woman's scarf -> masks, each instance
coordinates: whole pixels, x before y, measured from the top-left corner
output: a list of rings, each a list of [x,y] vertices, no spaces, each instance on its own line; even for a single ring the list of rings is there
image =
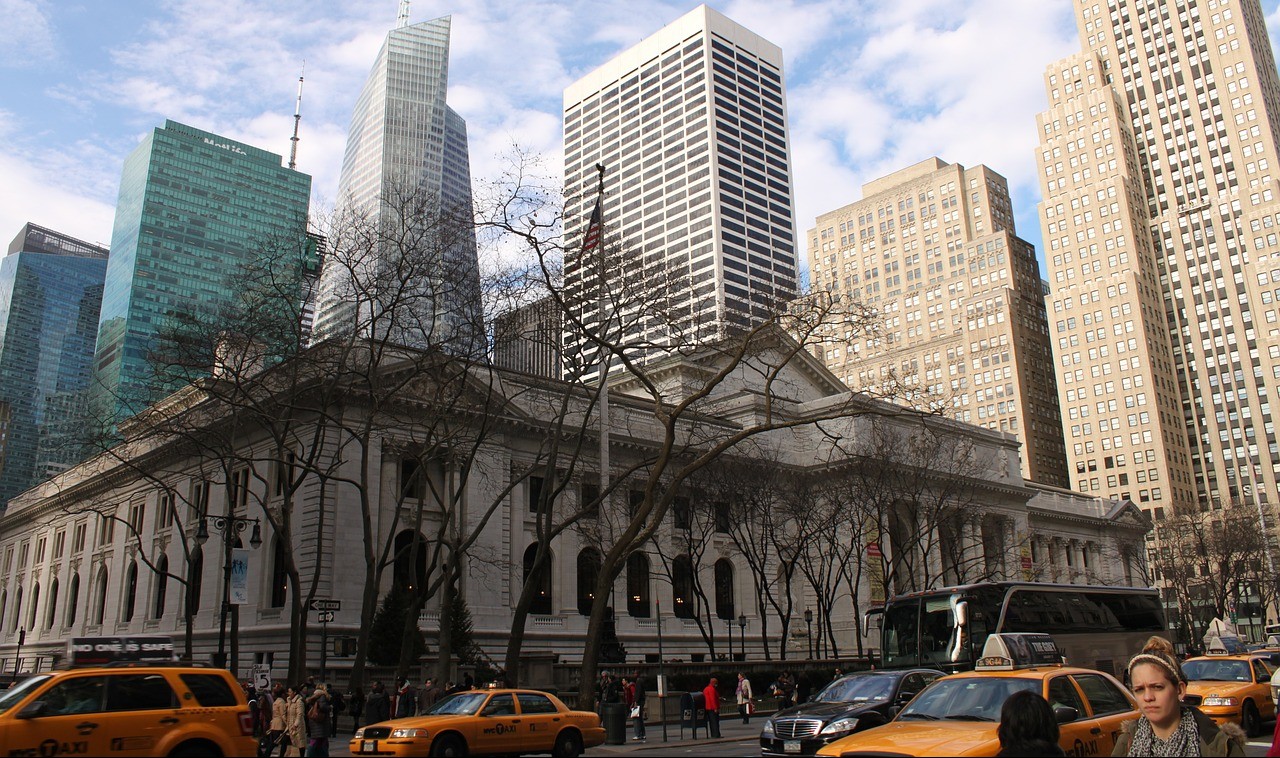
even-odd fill
[[[1191,709],[1182,709],[1180,722],[1178,727],[1168,740],[1162,740],[1156,736],[1149,721],[1145,716],[1139,719],[1129,751],[1129,756],[1200,756],[1200,737]]]

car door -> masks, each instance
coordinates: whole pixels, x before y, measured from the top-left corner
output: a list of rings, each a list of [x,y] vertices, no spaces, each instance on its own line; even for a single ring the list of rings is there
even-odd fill
[[[1103,736],[1101,728],[1091,716],[1079,691],[1069,676],[1064,673],[1047,678],[1044,695],[1052,707],[1064,706],[1074,709],[1077,715],[1075,719],[1059,723],[1060,735],[1059,744],[1063,750],[1072,755],[1098,755],[1098,746]]]
[[[491,696],[478,715],[479,724],[477,729],[475,745],[470,752],[481,754],[511,752],[521,739],[516,733],[522,720],[517,712],[514,695],[510,693],[499,693]]]
[[[106,681],[103,675],[73,676],[58,679],[32,699],[8,721],[5,750],[6,755],[109,755],[111,750],[110,737],[113,733],[112,719],[105,711]],[[39,714],[29,718],[18,717],[25,711],[29,713],[37,703],[42,703]]]
[[[1253,675],[1256,687],[1251,688],[1259,693],[1256,699],[1258,703],[1258,709],[1263,720],[1270,720],[1276,716],[1276,707],[1271,695],[1270,686],[1270,675],[1265,664],[1259,659],[1251,660]]]
[[[519,734],[525,735],[530,747],[537,751],[550,751],[554,745],[555,737],[566,721],[550,698],[543,694],[522,692],[517,695],[521,721]]]
[[[114,723],[110,743],[112,755],[143,756],[156,754],[159,741],[182,723],[177,696],[166,677],[161,672],[113,673],[107,677],[106,711]]]
[[[1139,716],[1134,704],[1125,693],[1117,682],[1101,674],[1087,674],[1077,673],[1072,676],[1083,693],[1097,726],[1102,730],[1098,737],[1097,754],[1109,755],[1119,737],[1122,725]]]

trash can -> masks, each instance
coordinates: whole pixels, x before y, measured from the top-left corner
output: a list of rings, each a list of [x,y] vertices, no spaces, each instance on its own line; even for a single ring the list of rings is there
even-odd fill
[[[623,745],[626,741],[626,724],[628,713],[628,709],[625,703],[603,703],[601,712],[602,724],[605,730],[605,743],[611,745]]]
[[[685,729],[690,729],[696,740],[698,728],[706,728],[705,698],[702,692],[683,693],[680,698],[681,718],[681,733]]]

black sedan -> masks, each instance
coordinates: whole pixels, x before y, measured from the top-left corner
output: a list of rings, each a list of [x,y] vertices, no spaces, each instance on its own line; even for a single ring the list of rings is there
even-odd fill
[[[857,672],[835,679],[815,695],[812,701],[776,712],[764,724],[760,738],[762,753],[767,756],[813,755],[824,745],[850,734],[887,723],[907,703],[927,685],[945,674],[924,668],[895,671],[871,671]]]

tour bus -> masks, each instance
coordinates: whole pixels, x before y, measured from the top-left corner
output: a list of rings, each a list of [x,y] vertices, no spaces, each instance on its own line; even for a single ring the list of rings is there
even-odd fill
[[[1113,674],[1123,669],[1127,659],[1138,652],[1152,634],[1168,634],[1158,590],[1146,588],[1074,585],[1027,582],[990,582],[909,593],[891,598],[883,608],[869,611],[864,620],[869,631],[873,615],[881,614],[881,657],[884,668],[934,668],[952,672],[973,669],[988,635],[999,632],[1033,632],[1053,635],[1069,665],[1091,668]]]

